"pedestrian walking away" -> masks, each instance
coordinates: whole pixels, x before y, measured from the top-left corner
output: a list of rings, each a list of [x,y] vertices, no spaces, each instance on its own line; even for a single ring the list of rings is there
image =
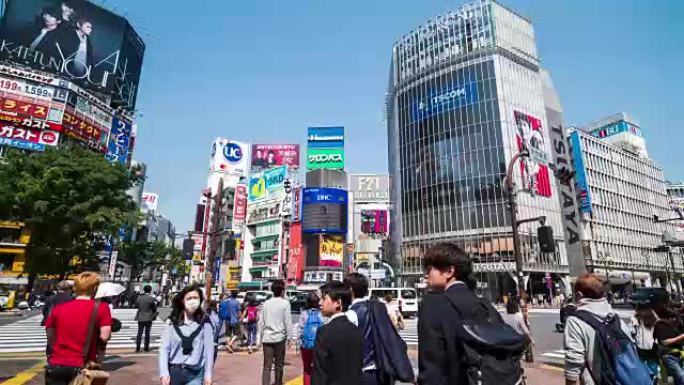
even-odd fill
[[[518,297],[516,296],[510,298],[506,306],[506,313],[501,316],[504,322],[512,327],[515,331],[521,335],[527,336],[531,341],[531,337],[529,329],[526,323],[520,310],[519,301]]]
[[[414,379],[413,370],[407,354],[407,348],[405,343],[398,334],[388,312],[388,307],[376,300],[366,300],[369,284],[366,277],[358,273],[351,273],[344,280],[345,285],[349,286],[351,290],[352,300],[350,308],[347,312],[347,317],[353,324],[357,325],[362,334],[363,339],[362,358],[362,367],[360,381],[361,385],[391,385],[396,380],[413,383]]]
[[[138,331],[136,339],[136,352],[140,352],[143,334],[144,332],[144,351],[148,353],[150,344],[150,334],[153,321],[158,317],[158,304],[155,298],[151,294],[152,289],[150,285],[146,285],[143,289],[143,294],[138,297],[134,306],[138,309],[136,313],[135,319],[138,323]]]
[[[567,385],[581,384],[585,385],[604,384],[651,385],[652,381],[649,371],[639,358],[633,342],[629,337],[631,333],[629,328],[616,314],[607,300],[604,282],[594,274],[585,274],[577,278],[575,285],[575,299],[577,303],[577,309],[567,317],[564,333],[565,365],[565,376]],[[630,367],[630,371],[625,371],[624,367]]]
[[[322,316],[319,309],[319,305],[320,297],[315,293],[309,293],[307,297],[306,308],[300,313],[299,322],[300,349],[303,368],[303,379],[304,385],[310,385],[313,372],[313,349],[315,345],[316,335],[318,330],[324,323]]]
[[[322,296],[320,302],[321,313],[329,319],[328,323],[320,328],[317,333],[314,349],[314,370],[312,380],[312,385],[359,385],[361,381],[361,373],[363,358],[363,336],[361,330],[351,322],[345,314],[351,302],[351,288],[339,281],[332,281],[321,287]]]
[[[658,318],[652,308],[645,306],[638,306],[634,315],[630,320],[630,327],[631,336],[635,343],[639,357],[649,370],[653,380],[658,376],[659,370],[659,366],[657,346],[655,342],[654,331]]]
[[[206,313],[212,325],[213,330],[214,352],[214,361],[215,363],[218,353],[218,343],[222,326],[222,323],[218,314],[218,305],[217,301],[207,300],[206,303]]]
[[[292,328],[291,306],[289,301],[283,298],[285,291],[285,283],[281,280],[277,280],[272,283],[271,288],[273,296],[264,303],[258,321],[257,344],[261,343],[264,357],[262,373],[262,385],[271,385],[270,379],[271,367],[275,366],[274,371],[275,385],[283,385],[283,373],[286,345],[287,341],[289,341]]]
[[[172,302],[172,311],[163,333],[159,356],[159,373],[162,385],[212,385],[214,363],[214,333],[212,324],[201,307],[204,298],[202,291],[198,285],[192,285],[181,290],[174,298]]]
[[[84,272],[75,277],[73,290],[76,297],[73,301],[65,302],[55,306],[50,313],[45,325],[47,332],[48,344],[53,347],[48,357],[48,363],[45,374],[45,385],[69,385],[87,363],[92,362],[99,362],[98,351],[104,351],[104,347],[111,336],[111,324],[112,320],[110,310],[107,304],[93,299],[101,279],[98,273],[91,272]],[[94,323],[90,340],[88,342],[89,326]],[[84,351],[88,352],[84,358]]]
[[[660,346],[661,359],[668,375],[672,377],[675,385],[684,385],[684,365],[682,361],[682,351],[684,351],[684,329],[681,318],[673,305],[668,303],[660,303],[655,306],[655,312],[659,319],[656,323],[654,329],[654,336]]]
[[[219,309],[219,315],[225,326],[226,346],[229,352],[233,353],[234,349],[234,343],[240,336],[239,324],[240,318],[240,304],[237,299],[237,292],[232,290],[230,297],[221,302]]]
[[[65,280],[62,280],[57,285],[57,293],[47,298],[44,306],[42,310],[43,319],[41,323],[44,326],[51,311],[56,305],[69,301],[73,299],[72,290],[72,284]]]
[[[259,314],[259,310],[255,296],[251,295],[245,299],[247,303],[243,311],[241,316],[242,320],[242,324],[245,330],[247,337],[247,345],[248,353],[252,354],[254,346],[257,344],[257,325]]]
[[[523,373],[521,365],[522,355],[529,345],[529,339],[519,334],[511,327],[505,323],[498,312],[489,302],[478,297],[471,291],[476,287],[472,272],[472,264],[468,257],[458,246],[448,243],[441,243],[426,249],[423,259],[426,270],[425,278],[430,291],[425,296],[419,314],[418,326],[419,344],[419,371],[417,383],[422,385],[453,384],[509,385],[522,383]]]

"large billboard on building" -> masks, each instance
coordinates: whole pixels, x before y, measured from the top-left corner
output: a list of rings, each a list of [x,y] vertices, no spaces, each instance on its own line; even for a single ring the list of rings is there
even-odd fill
[[[343,259],[344,251],[343,253],[344,245],[343,238],[339,236],[321,236],[319,248],[320,266],[335,267],[341,267],[343,263]]]
[[[307,152],[307,170],[324,169],[344,169],[344,148],[309,148]]]
[[[628,132],[634,135],[641,137],[642,135],[640,127],[630,123],[620,120],[620,121],[609,124],[595,129],[590,132],[591,135],[597,138],[601,139],[625,132]]]
[[[522,185],[524,189],[538,195],[546,197],[550,197],[552,194],[549,169],[548,170],[549,155],[547,151],[547,139],[541,121],[536,118],[518,111],[514,111],[514,115],[516,126],[516,139],[518,151],[528,150],[529,156],[525,157],[520,160],[520,167],[522,179]]]
[[[257,172],[276,167],[285,165],[291,170],[298,170],[300,161],[299,157],[300,151],[300,146],[297,144],[253,144],[252,149],[251,170]]]
[[[217,138],[212,145],[210,163],[210,171],[246,177],[249,173],[250,153],[250,149],[248,144],[223,138]]]
[[[353,194],[354,202],[384,202],[389,201],[389,188],[390,184],[389,179],[389,175],[370,174],[364,175],[357,175],[350,175],[350,192]]]
[[[579,201],[579,210],[583,213],[592,213],[592,204],[591,193],[587,178],[582,151],[581,139],[578,131],[573,131],[570,136],[570,139],[572,150],[575,173],[575,180]]]
[[[132,132],[132,125],[118,118],[113,120],[113,124],[111,130],[108,143],[106,157],[110,162],[115,163],[117,162],[123,165],[125,165],[128,159],[128,157]]]
[[[429,91],[428,95],[423,96],[415,100],[411,106],[411,122],[419,122],[429,117],[467,105],[473,104],[478,102],[478,89],[476,81],[464,84],[460,81],[453,81],[452,83]]]
[[[361,210],[361,232],[366,235],[374,238],[387,236],[389,227],[388,218],[388,210]]]
[[[314,148],[340,148],[344,147],[345,138],[344,131],[344,127],[338,126],[332,127],[309,127],[307,141],[309,149]]]
[[[58,75],[79,85],[84,88],[109,95],[113,106],[121,106],[128,109],[134,109],[145,48],[145,44],[125,19],[84,0],[9,0],[6,5],[0,33],[1,43],[0,58]]]
[[[302,195],[303,205],[302,229],[303,233],[323,234],[327,233],[336,234],[346,234],[347,230],[347,190],[331,188],[305,188]]]
[[[271,201],[267,202],[251,203],[248,206],[247,217],[246,221],[248,225],[253,225],[257,223],[275,220],[280,218],[280,208],[281,202],[277,201]]]
[[[284,193],[284,185],[287,178],[287,166],[281,166],[276,168],[271,169],[258,173],[253,173],[249,182],[249,201],[252,202],[282,197]]]

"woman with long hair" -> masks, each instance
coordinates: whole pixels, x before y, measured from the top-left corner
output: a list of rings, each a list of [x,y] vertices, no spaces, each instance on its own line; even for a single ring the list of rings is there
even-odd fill
[[[252,354],[253,350],[253,346],[256,345],[258,313],[259,313],[258,307],[255,295],[251,295],[246,298],[247,304],[241,318],[243,319],[243,324],[245,325],[247,337],[247,345],[248,353]]]
[[[528,328],[525,322],[521,311],[520,310],[519,301],[517,297],[511,297],[508,301],[506,307],[506,313],[502,314],[502,317],[505,323],[511,326],[514,330],[520,334],[529,337],[531,340],[531,336]]]
[[[303,381],[304,385],[310,385],[313,372],[313,353],[317,329],[324,324],[323,317],[320,312],[319,307],[319,296],[315,293],[309,293],[306,302],[306,309],[301,312],[299,320],[299,330],[301,355],[303,366]]]
[[[159,365],[160,377],[162,385],[211,385],[214,362],[214,332],[212,324],[201,307],[204,297],[200,287],[195,284],[182,289],[174,298],[172,304],[172,310],[163,333],[159,356]]]
[[[658,319],[653,309],[646,307],[637,307],[635,314],[630,321],[630,328],[632,336],[635,342],[640,359],[647,367],[651,373],[654,378],[658,373],[659,364],[658,360],[657,349],[654,338],[654,329]]]
[[[669,376],[673,378],[675,385],[684,385],[684,366],[680,357],[680,353],[684,347],[684,329],[680,318],[677,313],[667,304],[660,304],[655,307],[655,312],[659,319],[655,324],[654,331],[654,337],[662,347],[660,351],[661,358]]]
[[[206,300],[206,314],[208,318],[212,325],[214,333],[214,360],[215,362],[218,352],[218,343],[222,325],[218,312],[218,302],[213,300]]]

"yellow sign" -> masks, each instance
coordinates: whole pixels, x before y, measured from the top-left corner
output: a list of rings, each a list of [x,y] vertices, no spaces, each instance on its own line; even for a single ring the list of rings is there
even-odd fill
[[[343,241],[341,237],[322,236],[319,248],[320,258],[320,266],[342,267],[343,261]]]

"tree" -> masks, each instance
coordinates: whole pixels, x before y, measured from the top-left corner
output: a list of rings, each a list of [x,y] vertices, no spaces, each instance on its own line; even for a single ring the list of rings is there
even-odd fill
[[[172,246],[167,246],[164,242],[160,241],[149,242],[143,241],[130,241],[123,244],[121,250],[120,257],[122,261],[130,266],[129,289],[132,282],[139,281],[146,270],[150,269],[155,270],[163,265],[170,269],[178,264],[178,256],[181,255],[180,251]]]
[[[127,170],[123,165],[109,163],[103,155],[79,147],[64,145],[56,149],[28,154],[17,151],[9,151],[6,157],[0,164],[0,218],[24,222],[31,232],[31,239],[27,249],[25,270],[29,275],[29,290],[37,274],[57,274],[63,277],[70,272],[95,268],[98,264],[96,253],[102,249],[108,237],[117,235],[119,229],[137,210],[135,202],[125,192],[141,179],[138,173]]]

